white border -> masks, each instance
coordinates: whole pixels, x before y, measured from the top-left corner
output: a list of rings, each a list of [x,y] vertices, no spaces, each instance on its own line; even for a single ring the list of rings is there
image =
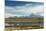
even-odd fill
[[[5,23],[4,18],[4,13],[5,9],[4,11],[5,7],[5,4],[4,6],[5,1],[4,0],[0,0],[0,31],[4,31],[4,25],[5,27],[4,21]],[[44,0],[44,4],[45,2],[44,7],[44,16],[45,20],[44,18],[44,23],[45,29],[38,29],[26,30],[19,30],[22,31],[46,31],[46,1]]]
[[[46,29],[46,0],[44,2],[44,29]]]
[[[4,29],[4,0],[0,0],[0,31],[3,31]]]

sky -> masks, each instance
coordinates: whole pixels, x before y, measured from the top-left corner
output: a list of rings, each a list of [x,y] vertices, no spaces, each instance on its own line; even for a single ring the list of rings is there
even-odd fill
[[[29,1],[36,2],[44,2],[44,0],[5,0],[8,1],[26,1],[29,2],[27,1],[31,2]]]
[[[33,14],[43,16],[44,11],[43,13],[44,7],[44,3],[42,2],[33,2],[21,1],[12,1],[14,0],[10,1],[12,0],[8,0],[6,1],[5,2],[5,16],[7,17],[11,17],[18,16],[19,17],[24,16],[28,16],[32,14],[33,12]]]

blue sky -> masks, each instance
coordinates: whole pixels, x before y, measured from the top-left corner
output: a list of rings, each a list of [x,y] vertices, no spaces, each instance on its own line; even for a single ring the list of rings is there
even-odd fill
[[[27,1],[31,2],[29,1],[36,2],[44,2],[44,0],[5,0],[8,1],[26,1],[29,2]]]
[[[42,1],[42,3],[40,2],[32,2],[20,1],[5,1],[5,7],[6,5],[5,10],[6,15],[5,13],[6,17],[8,17],[13,16],[11,17],[15,16],[19,16],[17,17],[24,16],[28,16],[33,13],[33,14],[43,16],[43,5],[44,5]]]

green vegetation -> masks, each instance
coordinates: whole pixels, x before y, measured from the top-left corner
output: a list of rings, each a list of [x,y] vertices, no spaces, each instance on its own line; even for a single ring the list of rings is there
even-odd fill
[[[17,25],[18,22],[20,25],[21,26],[18,26],[19,29],[39,29],[43,28],[43,23],[44,21],[43,20],[45,19],[41,18],[30,18],[18,17],[20,18],[16,17],[8,17],[10,18],[5,18],[5,23],[11,23],[12,25],[12,23]],[[28,27],[33,27],[31,28],[26,28]],[[16,30],[17,28],[17,27],[15,28]],[[20,22],[21,22],[21,23],[20,24]],[[22,24],[23,24],[23,25],[22,26]],[[29,25],[26,25],[27,24]],[[40,26],[41,26],[41,27],[40,28]],[[9,29],[9,28],[8,27],[8,29]]]

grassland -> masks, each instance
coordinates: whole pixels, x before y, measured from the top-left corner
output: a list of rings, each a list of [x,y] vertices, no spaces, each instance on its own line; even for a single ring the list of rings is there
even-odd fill
[[[43,20],[45,19],[41,18],[13,18],[9,17],[11,18],[5,18],[5,23],[9,23],[10,25],[13,24],[15,25],[11,27],[7,27],[6,26],[5,31],[7,31],[10,30],[8,31],[15,30],[23,30],[34,29],[43,29],[44,28],[43,23],[44,21]],[[19,26],[16,25],[17,23],[22,24],[24,24]],[[28,25],[23,25],[26,24],[27,24]],[[23,23],[18,23],[21,22]],[[26,22],[27,22],[28,23],[26,23]],[[30,25],[29,26],[29,24],[30,24]]]

